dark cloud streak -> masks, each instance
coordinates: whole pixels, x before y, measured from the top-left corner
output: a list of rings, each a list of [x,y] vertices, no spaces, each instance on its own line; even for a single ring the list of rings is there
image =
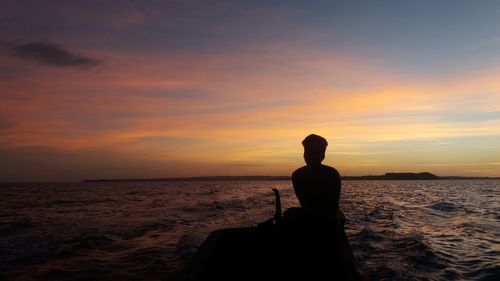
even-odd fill
[[[6,51],[9,56],[23,59],[36,61],[43,64],[51,66],[62,67],[93,68],[103,63],[96,59],[71,52],[53,43],[41,42],[35,42],[23,44],[16,44],[3,42],[2,46]]]

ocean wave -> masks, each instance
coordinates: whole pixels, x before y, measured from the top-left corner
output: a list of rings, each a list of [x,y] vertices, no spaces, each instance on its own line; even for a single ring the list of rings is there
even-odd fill
[[[274,197],[272,197],[272,194],[255,194],[257,195],[252,195],[246,198],[245,203],[251,206],[259,206],[263,204],[270,204],[274,203]]]
[[[219,190],[215,188],[211,188],[213,189],[205,190],[202,191],[197,195],[201,196],[216,195],[219,191]]]
[[[488,267],[483,266],[478,269],[466,272],[462,274],[465,278],[470,280],[475,279],[473,280],[490,281],[496,281],[500,279],[500,266],[498,265],[492,265]]]
[[[77,238],[71,239],[65,243],[72,246],[67,248],[71,252],[80,253],[93,250],[107,248],[116,240],[112,236],[104,234],[85,234],[87,235],[82,235]]]
[[[383,241],[384,239],[384,237],[372,229],[368,227],[364,227],[355,237],[356,240],[373,241]]]
[[[395,280],[396,272],[397,271],[393,269],[384,265],[380,266],[378,266],[375,270],[371,272],[370,276],[372,280]]]
[[[0,236],[18,235],[20,232],[27,231],[31,228],[35,226],[35,224],[28,220],[21,220],[17,221],[11,221],[1,222],[0,225]]]
[[[396,209],[396,207],[393,203],[389,202],[378,203],[367,215],[367,218],[372,221],[387,220],[393,220],[394,218],[394,213]]]
[[[459,208],[454,204],[450,202],[444,201],[441,201],[428,205],[429,208],[440,211],[447,212],[453,212],[459,210]]]
[[[50,207],[55,207],[74,206],[83,206],[102,203],[106,203],[115,201],[114,199],[110,198],[97,198],[95,199],[74,200],[65,199],[55,200],[46,202],[43,206]]]
[[[476,280],[483,281],[496,281],[500,280],[500,266],[496,265],[498,266],[496,266],[489,268],[482,268],[478,274],[478,279]]]
[[[420,268],[424,268],[429,271],[439,269],[445,269],[448,263],[449,262],[436,254],[435,250],[430,244],[422,233],[416,232],[403,237],[398,239],[394,245],[400,250],[406,253],[405,261],[412,263]]]
[[[189,259],[194,256],[199,247],[203,242],[204,237],[200,235],[190,234],[183,234],[177,243],[176,248],[176,250],[181,257],[187,259]]]
[[[240,209],[245,208],[244,201],[240,199],[230,199],[232,200],[220,201],[214,201],[214,207],[217,209]]]

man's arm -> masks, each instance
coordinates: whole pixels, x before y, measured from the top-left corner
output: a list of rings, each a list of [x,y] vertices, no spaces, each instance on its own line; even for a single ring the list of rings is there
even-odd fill
[[[341,190],[341,181],[340,176],[337,172],[336,188],[337,187],[335,190],[335,194],[336,210],[340,210],[339,205]]]
[[[297,170],[293,172],[292,177],[292,182],[294,191],[296,196],[299,201],[300,205],[303,206],[302,197],[302,186],[299,179],[300,178],[299,174],[299,170]]]
[[[340,210],[339,205],[341,190],[341,180],[340,175],[336,169],[335,168],[331,168],[333,169],[333,177],[332,182],[333,194],[335,206],[335,210]]]

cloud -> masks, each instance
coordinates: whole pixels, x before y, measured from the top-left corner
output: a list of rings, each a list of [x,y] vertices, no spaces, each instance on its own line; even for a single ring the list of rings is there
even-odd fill
[[[97,66],[103,62],[96,59],[72,52],[52,43],[44,42],[34,42],[23,44],[18,44],[3,42],[1,45],[11,57],[19,58],[23,59],[36,61],[43,64],[51,66],[64,67],[91,68]]]

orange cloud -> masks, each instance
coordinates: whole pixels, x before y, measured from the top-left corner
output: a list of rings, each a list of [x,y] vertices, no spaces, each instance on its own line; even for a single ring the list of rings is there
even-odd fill
[[[465,124],[443,114],[459,113],[464,111],[487,112],[500,110],[500,86],[493,72],[452,77],[437,78],[433,81],[404,78],[376,65],[376,61],[357,59],[341,54],[310,52],[285,46],[276,46],[247,54],[237,53],[219,54],[135,55],[103,52],[100,56],[107,62],[101,68],[88,72],[36,69],[27,77],[18,77],[10,81],[0,81],[2,100],[0,104],[0,117],[10,125],[0,130],[1,144],[5,147],[44,147],[64,151],[80,151],[101,149],[134,155],[139,158],[170,160],[219,165],[226,163],[263,163],[277,172],[301,163],[300,140],[311,131],[323,135],[330,140],[333,155],[340,156],[339,163],[353,173],[362,173],[374,167],[386,167],[390,164],[404,166],[405,160],[395,156],[385,157],[377,151],[370,151],[363,148],[375,143],[389,144],[402,141],[441,140],[465,137],[500,136],[500,119],[479,120]],[[440,157],[438,151],[434,156],[428,155],[430,164]],[[500,155],[498,147],[492,147],[491,153]],[[248,172],[251,165],[235,169]],[[489,164],[481,162],[476,167],[484,167]]]

